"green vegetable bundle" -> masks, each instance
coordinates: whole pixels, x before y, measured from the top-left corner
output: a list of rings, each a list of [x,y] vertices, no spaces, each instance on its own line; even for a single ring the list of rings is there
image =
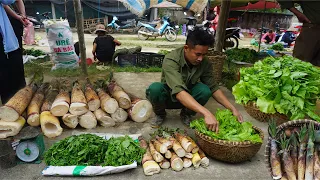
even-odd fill
[[[227,56],[227,60],[228,62],[237,61],[251,63],[255,63],[257,60],[258,54],[255,50],[247,48],[242,48],[240,49],[236,48],[232,48],[234,49],[230,49],[225,52]]]
[[[158,54],[166,55],[170,53],[171,52],[167,50],[163,50],[163,49],[159,51]]]
[[[54,144],[49,150],[45,153],[44,158],[47,165],[58,166],[70,166],[74,165],[83,166],[95,166],[99,165],[106,166],[118,166],[132,164],[134,161],[141,162],[141,159],[145,151],[139,146],[138,142],[134,142],[129,136],[113,138],[106,140],[96,135],[88,134],[83,134],[78,136],[71,136]]]
[[[199,132],[215,139],[233,141],[237,142],[250,141],[254,143],[259,143],[263,142],[258,133],[252,128],[252,124],[250,122],[246,122],[240,123],[230,110],[222,110],[218,109],[216,113],[216,118],[219,122],[219,132],[218,134],[207,129],[204,119],[202,118],[195,120],[190,123],[190,127],[195,129],[199,131]]]
[[[242,104],[246,104],[250,101],[255,103],[261,112],[273,114],[277,112],[289,116],[291,120],[300,119],[304,118],[307,115],[315,120],[320,121],[320,117],[314,113],[316,106],[316,101],[319,97],[320,93],[320,70],[309,63],[303,62],[295,58],[289,56],[285,56],[280,58],[274,58],[270,57],[258,62],[254,64],[254,67],[244,68],[240,69],[241,78],[238,84],[233,87],[233,94],[235,97],[237,103]]]
[[[41,50],[36,49],[32,48],[30,49],[24,49],[23,52],[24,55],[30,55],[36,57],[44,55],[46,55],[46,53]]]
[[[283,44],[279,43],[276,43],[272,45],[270,49],[279,51],[283,51],[284,49],[284,48]]]

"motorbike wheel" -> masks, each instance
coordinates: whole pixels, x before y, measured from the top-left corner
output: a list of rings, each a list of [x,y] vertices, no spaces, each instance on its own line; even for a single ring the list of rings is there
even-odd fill
[[[108,34],[112,34],[116,32],[115,31],[112,27],[107,27],[106,30]]]
[[[238,48],[239,44],[239,42],[237,38],[238,37],[232,36],[227,36],[225,40],[224,50],[235,48]]]
[[[138,38],[141,40],[148,40],[149,36],[139,33],[139,31],[146,32],[147,33],[151,32],[147,29],[148,28],[143,27],[139,28],[138,33]]]
[[[167,29],[165,32],[165,36],[168,41],[172,42],[176,40],[177,39],[177,35],[175,31],[171,29]]]

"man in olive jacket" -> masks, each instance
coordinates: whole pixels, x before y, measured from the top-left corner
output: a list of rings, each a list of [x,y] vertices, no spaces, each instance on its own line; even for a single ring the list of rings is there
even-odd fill
[[[218,86],[214,81],[212,63],[208,61],[206,55],[209,47],[214,41],[213,36],[201,28],[197,28],[190,32],[187,38],[186,43],[183,47],[174,50],[167,55],[164,59],[162,67],[162,75],[161,82],[156,82],[150,85],[146,92],[146,96],[152,103],[156,116],[152,121],[152,126],[160,126],[166,117],[165,109],[182,109],[180,115],[182,122],[188,126],[192,120],[192,116],[198,113],[203,115],[208,128],[213,131],[218,131],[218,122],[212,113],[207,109],[204,106],[208,101],[211,96],[218,102],[232,111],[235,116],[237,116],[239,121],[242,121],[242,117],[238,110],[230,103]]]

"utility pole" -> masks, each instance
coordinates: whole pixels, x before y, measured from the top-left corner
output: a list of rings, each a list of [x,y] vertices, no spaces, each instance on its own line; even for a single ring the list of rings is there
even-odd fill
[[[81,67],[83,72],[86,77],[88,76],[87,70],[86,57],[86,49],[84,37],[83,20],[83,16],[82,12],[81,1],[79,0],[75,0],[73,1],[74,5],[75,13],[77,30],[79,42],[79,46],[81,59]]]
[[[221,6],[218,23],[218,26],[215,39],[215,50],[221,52],[224,46],[225,37],[226,29],[227,22],[231,5],[231,0],[225,0],[221,1]]]
[[[65,8],[64,6],[65,10],[64,8],[65,13],[64,11],[65,15],[65,19],[67,19],[67,0],[65,0],[65,5],[64,3]]]
[[[53,2],[51,2],[52,15],[53,19],[57,19],[56,16],[55,6]]]

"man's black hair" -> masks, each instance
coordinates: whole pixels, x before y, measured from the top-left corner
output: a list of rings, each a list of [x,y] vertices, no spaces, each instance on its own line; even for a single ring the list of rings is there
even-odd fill
[[[189,33],[187,37],[186,44],[192,48],[196,46],[197,45],[208,46],[212,46],[214,43],[214,36],[206,30],[200,27],[195,27],[193,31],[189,31]]]

